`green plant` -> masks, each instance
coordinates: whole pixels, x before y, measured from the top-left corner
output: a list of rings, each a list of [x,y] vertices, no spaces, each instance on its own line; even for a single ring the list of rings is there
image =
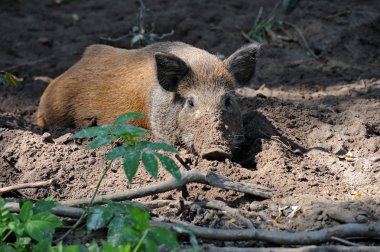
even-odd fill
[[[126,34],[116,38],[112,38],[100,37],[101,39],[114,42],[124,39],[131,36],[130,47],[132,47],[137,44],[140,46],[145,46],[171,36],[174,34],[174,30],[171,30],[171,32],[162,34],[158,34],[154,32],[155,27],[153,22],[151,25],[145,25],[145,20],[146,14],[149,10],[144,4],[143,0],[139,0],[139,5],[138,22],[136,26],[133,26],[131,30]]]
[[[34,205],[32,201],[28,200],[21,203],[20,211],[20,215],[13,215],[9,209],[5,208],[5,200],[0,197],[0,251],[29,251],[32,245],[32,241],[37,242],[46,242],[51,243],[55,229],[62,226],[62,223],[59,218],[50,212],[50,209],[56,205],[56,203],[50,200],[44,201],[38,201]]]
[[[22,202],[19,215],[12,214],[10,210],[6,208],[4,199],[0,198],[0,251],[35,251],[68,252],[99,251],[109,252],[120,251],[125,252],[129,251],[133,252],[142,251],[159,251],[164,247],[174,252],[180,248],[176,237],[174,233],[168,229],[157,227],[150,227],[150,216],[145,206],[138,203],[130,202],[116,203],[106,199],[107,206],[96,206],[89,208],[87,214],[86,227],[88,234],[99,229],[107,229],[107,239],[103,240],[98,243],[94,241],[89,245],[85,246],[80,244],[64,246],[61,240],[56,246],[52,245],[52,239],[56,228],[62,227],[62,223],[59,218],[49,211],[59,203],[49,200],[33,202],[29,200]],[[195,236],[184,227],[180,225],[173,230],[178,233],[190,236],[190,241],[194,248],[188,251],[197,251],[198,245]]]
[[[17,84],[17,78],[15,76],[8,72],[1,71],[0,74],[0,84],[4,85],[5,86],[11,86],[15,87]]]
[[[259,42],[262,42],[267,41],[268,35],[272,30],[281,25],[281,22],[275,20],[278,5],[276,5],[269,16],[267,18],[263,18],[262,16],[263,12],[263,7],[260,7],[256,18],[254,24],[250,30],[247,34],[243,34],[249,39],[253,39]]]
[[[162,166],[178,180],[181,180],[181,174],[177,165],[172,159],[161,153],[156,152],[161,151],[177,153],[176,149],[168,144],[155,142],[143,141],[139,140],[147,134],[145,129],[132,125],[126,124],[126,122],[136,119],[140,119],[145,116],[141,114],[132,112],[119,116],[113,124],[91,127],[76,133],[72,138],[94,138],[87,146],[91,148],[95,148],[112,143],[122,144],[119,146],[113,147],[106,155],[106,160],[114,160],[122,157],[124,170],[129,182],[132,182],[141,161],[148,172],[152,177],[156,179],[158,174],[158,163],[157,159],[160,161]]]
[[[118,247],[127,244],[129,244],[133,251],[159,251],[159,247],[162,245],[171,250],[177,250],[179,247],[175,234],[167,229],[156,227],[149,227],[149,216],[148,212],[135,204],[127,203],[115,203],[107,200],[107,206],[94,206],[90,211],[87,218],[87,231],[89,232],[106,227],[108,228],[107,241],[113,246]]]

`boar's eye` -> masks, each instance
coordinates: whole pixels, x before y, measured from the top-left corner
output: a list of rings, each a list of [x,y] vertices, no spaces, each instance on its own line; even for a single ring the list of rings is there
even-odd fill
[[[231,104],[231,98],[232,97],[228,96],[224,99],[224,103],[226,107],[229,107]]]
[[[186,101],[187,105],[191,108],[195,107],[194,106],[194,102],[193,98],[188,98]]]

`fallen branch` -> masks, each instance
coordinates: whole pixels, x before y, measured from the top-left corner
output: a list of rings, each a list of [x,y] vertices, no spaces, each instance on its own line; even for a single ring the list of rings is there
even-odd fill
[[[60,217],[67,217],[77,219],[81,217],[84,212],[85,211],[81,208],[79,208],[64,206],[56,206],[51,209],[51,212],[56,215]],[[18,212],[20,211],[20,207],[18,202],[7,202],[5,205],[5,207],[9,209],[13,212],[19,213]]]
[[[203,245],[200,249],[200,251],[217,252],[271,252],[275,251],[282,252],[307,252],[328,251],[351,252],[358,252],[356,251],[365,252],[376,252],[380,251],[380,246],[369,246],[349,247],[338,245],[314,246],[308,246],[296,248],[282,248],[278,247],[272,248],[274,247],[262,248],[250,248],[228,247],[217,247],[210,245]]]
[[[231,241],[253,241],[251,240],[270,242],[279,245],[306,245],[317,244],[330,241],[332,237],[347,238],[347,237],[378,238],[380,235],[380,222],[370,224],[348,224],[338,225],[334,227],[322,229],[317,231],[312,231],[293,233],[282,231],[267,231],[256,229],[245,229],[233,230],[208,228],[191,225],[186,225],[186,227],[192,231],[196,236],[196,237],[210,240]],[[152,220],[151,225],[156,227],[173,228],[177,223],[168,223],[153,221]]]
[[[348,241],[344,239],[333,236],[332,238],[331,236],[331,240],[338,242],[344,245],[349,246],[358,247],[359,245],[359,244]]]
[[[212,172],[207,172],[207,173],[196,171],[181,171],[182,178],[179,182],[174,178],[169,179],[168,181],[164,181],[141,188],[131,189],[125,192],[116,193],[95,197],[93,203],[95,204],[99,204],[103,203],[103,197],[115,201],[121,201],[135,199],[157,194],[180,188],[189,183],[200,183],[224,189],[232,190],[245,193],[262,198],[271,198],[272,194],[272,190],[268,188],[260,186],[244,184],[239,182],[235,182],[225,177],[216,174]],[[84,198],[82,199],[78,199],[63,201],[60,204],[67,206],[77,206],[91,203],[89,198]]]
[[[53,181],[52,178],[51,180],[45,181],[34,182],[28,183],[24,183],[10,186],[6,187],[0,188],[0,195],[5,193],[21,189],[31,188],[35,188],[46,187],[50,185]]]
[[[158,218],[154,218],[151,222],[151,226],[156,227],[173,228],[179,224],[186,226],[190,230],[199,238],[211,240],[232,241],[250,241],[254,240],[259,241],[263,241],[280,245],[311,245],[336,240],[336,238],[348,238],[352,237],[359,238],[380,238],[380,222],[369,224],[344,224],[329,228],[322,229],[317,231],[312,231],[293,233],[282,231],[268,231],[257,229],[218,229],[201,227],[187,224],[180,222],[175,223],[163,222]],[[58,216],[63,217],[80,218],[85,210],[80,208],[63,206],[53,207],[51,211]],[[12,203],[6,203],[5,207],[9,208],[14,212],[19,212],[19,204],[11,202]],[[352,250],[337,250],[340,251],[354,251]],[[360,246],[352,248],[358,249]],[[308,252],[313,250],[304,250]],[[296,251],[304,251],[302,250],[293,250]]]

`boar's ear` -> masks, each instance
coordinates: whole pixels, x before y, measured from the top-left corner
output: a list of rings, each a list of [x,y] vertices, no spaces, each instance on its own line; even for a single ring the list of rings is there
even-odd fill
[[[159,52],[154,55],[155,56],[157,76],[158,81],[161,86],[167,91],[174,92],[177,90],[178,82],[186,75],[189,70],[189,68],[185,62],[178,57],[169,53],[165,53]]]
[[[252,43],[242,47],[226,59],[224,60],[224,64],[234,77],[239,87],[247,86],[255,73],[256,63],[256,59],[257,55],[260,45],[256,43]]]

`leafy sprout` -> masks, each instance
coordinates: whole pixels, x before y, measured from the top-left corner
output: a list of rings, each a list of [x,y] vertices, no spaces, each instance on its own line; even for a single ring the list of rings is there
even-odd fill
[[[121,141],[122,145],[112,148],[106,155],[106,160],[114,160],[122,157],[124,170],[129,181],[131,183],[137,171],[141,161],[148,173],[155,179],[157,179],[158,171],[158,161],[160,161],[162,167],[174,176],[177,180],[181,180],[181,174],[177,165],[172,159],[157,151],[162,151],[172,153],[177,153],[177,150],[173,147],[165,143],[144,141],[139,140],[147,134],[145,129],[132,125],[126,123],[132,120],[144,118],[143,114],[133,112],[124,114],[118,117],[113,124],[91,127],[76,133],[72,138],[92,138],[92,141],[87,146],[91,148],[95,148]]]
[[[276,17],[277,9],[278,5],[276,5],[268,17],[266,18],[263,17],[263,7],[260,7],[256,18],[254,24],[248,33],[244,35],[250,39],[253,39],[259,42],[263,42],[267,40],[268,35],[272,30],[281,25],[281,21],[276,21]]]
[[[1,71],[0,74],[0,84],[4,85],[5,86],[11,86],[16,87],[17,85],[17,78],[15,76],[8,72]]]

